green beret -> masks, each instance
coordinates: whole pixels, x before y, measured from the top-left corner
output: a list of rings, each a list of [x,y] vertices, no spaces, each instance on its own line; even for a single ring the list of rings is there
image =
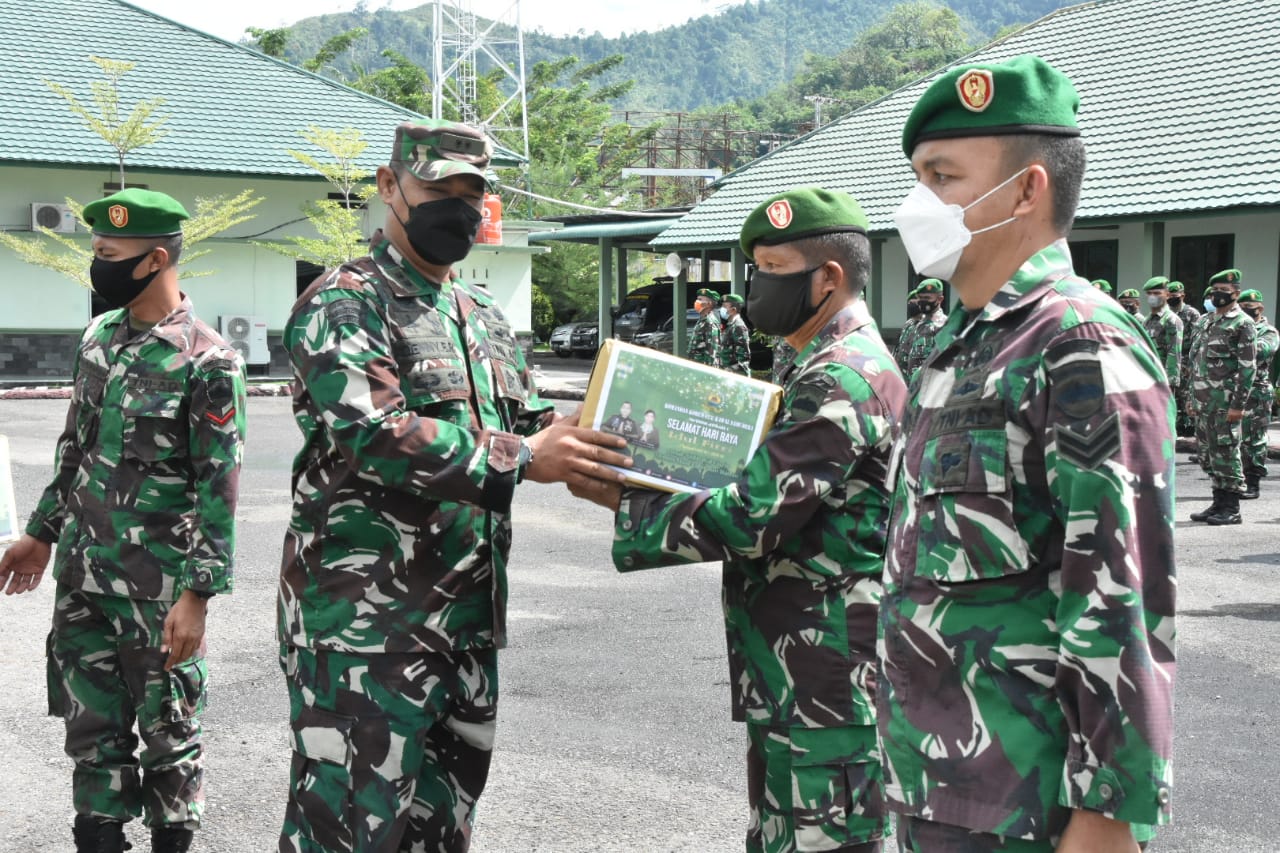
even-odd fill
[[[129,188],[88,204],[84,208],[82,214],[84,220],[96,235],[137,238],[174,236],[182,232],[181,222],[191,217],[179,202],[164,193],[136,188]]]
[[[715,302],[721,302],[721,297],[717,291],[705,288],[703,288],[696,291],[696,296],[708,298]]]
[[[722,298],[722,302],[726,302],[734,306],[740,307],[746,303],[744,297],[738,294],[731,293],[729,294],[725,294]]]
[[[1106,280],[1102,279],[1098,279],[1091,282],[1092,286],[1100,290],[1105,293],[1109,294],[1113,292],[1112,285]]]
[[[919,284],[915,292],[918,295],[941,295],[943,292],[943,283],[937,279],[926,279]]]
[[[1171,281],[1168,286],[1169,293],[1185,293],[1185,286],[1179,281]]]
[[[477,175],[488,184],[486,172],[492,154],[493,144],[482,131],[468,125],[436,119],[402,122],[396,128],[391,162],[401,162],[415,176],[428,181],[441,180],[455,174]]]
[[[1076,117],[1079,106],[1079,97],[1070,79],[1039,57],[1026,55],[1003,62],[958,66],[935,80],[912,109],[904,128],[902,140],[904,151],[909,158],[919,142],[931,139],[1030,133],[1069,136],[1080,135]]]
[[[1242,282],[1242,273],[1237,269],[1228,269],[1217,273],[1209,279],[1209,286],[1219,283],[1226,283],[1238,285]]]
[[[746,217],[740,235],[740,246],[747,257],[752,257],[755,244],[776,245],[823,234],[842,232],[866,233],[868,221],[859,204],[847,193],[815,187],[803,187],[774,196],[761,203]]]
[[[1250,289],[1241,293],[1238,299],[1241,302],[1255,301],[1260,303],[1264,301],[1261,293],[1255,289]]]
[[[1169,282],[1168,277],[1156,276],[1149,279],[1143,286],[1143,291],[1150,291],[1160,289],[1167,289]]]
[[[907,298],[908,300],[916,298],[919,296],[919,292],[918,288],[909,291]]]
[[[1139,290],[1131,288],[1123,290],[1119,293],[1117,298],[1131,298],[1136,299],[1140,298]]]

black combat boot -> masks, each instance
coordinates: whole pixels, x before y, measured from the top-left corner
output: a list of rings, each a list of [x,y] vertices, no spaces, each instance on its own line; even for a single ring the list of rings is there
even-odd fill
[[[179,826],[153,826],[151,830],[152,853],[187,853],[190,849],[193,838],[193,831]]]
[[[1209,517],[1218,511],[1223,499],[1223,491],[1215,488],[1213,491],[1213,499],[1212,503],[1208,508],[1190,515],[1190,519],[1194,522],[1203,522],[1207,521]]]
[[[76,853],[122,853],[132,848],[125,838],[122,822],[85,815],[77,815],[73,827],[73,835]]]
[[[1242,520],[1240,513],[1239,503],[1241,495],[1237,492],[1222,490],[1223,500],[1216,512],[1206,518],[1207,523],[1214,526],[1241,524]]]
[[[1245,477],[1246,485],[1245,490],[1241,496],[1241,499],[1251,500],[1260,498],[1260,476],[1253,474],[1247,474]]]

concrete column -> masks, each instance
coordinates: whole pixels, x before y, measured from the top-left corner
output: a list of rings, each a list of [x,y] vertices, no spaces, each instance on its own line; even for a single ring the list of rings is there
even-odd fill
[[[598,238],[599,252],[598,304],[599,339],[601,343],[611,335],[612,321],[610,309],[612,303],[611,295],[614,288],[613,259],[612,245],[607,238]]]

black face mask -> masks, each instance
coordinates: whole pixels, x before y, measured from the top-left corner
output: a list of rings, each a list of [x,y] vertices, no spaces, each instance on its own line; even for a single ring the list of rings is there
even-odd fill
[[[1122,306],[1129,314],[1136,315],[1138,312],[1138,306],[1133,304],[1122,304]]]
[[[931,315],[937,309],[937,304],[932,302],[920,302],[920,313],[926,317]]]
[[[1229,292],[1215,290],[1211,292],[1210,298],[1213,305],[1218,308],[1225,307],[1235,301],[1235,295]]]
[[[123,308],[137,299],[161,271],[156,270],[139,279],[132,278],[133,273],[141,262],[150,255],[151,250],[135,257],[118,260],[108,260],[95,257],[91,262],[90,277],[92,287],[107,303],[116,308]]]
[[[750,291],[746,306],[747,319],[755,328],[768,335],[784,336],[792,334],[817,313],[830,296],[829,291],[817,306],[810,306],[809,285],[812,274],[821,268],[821,264],[810,269],[797,273],[780,275],[755,271],[749,281]]]
[[[918,303],[912,302],[907,303],[907,309],[906,314],[909,319],[920,315],[921,311],[921,307]]]
[[[1244,309],[1246,314],[1255,320],[1261,318],[1263,314],[1263,308],[1255,308],[1253,309]]]
[[[1168,303],[1169,307],[1176,311],[1182,307],[1183,301],[1182,297],[1176,297],[1170,296],[1168,299]]]
[[[450,197],[427,202],[412,207],[407,222],[394,213],[399,221],[412,248],[422,259],[433,265],[448,265],[465,258],[473,246],[483,216],[464,198]]]

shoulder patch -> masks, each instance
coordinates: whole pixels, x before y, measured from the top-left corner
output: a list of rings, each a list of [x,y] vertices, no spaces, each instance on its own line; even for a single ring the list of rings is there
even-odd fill
[[[825,373],[818,373],[798,380],[789,411],[790,419],[794,421],[806,421],[815,416],[837,383],[835,378]]]
[[[347,325],[345,324],[359,325],[360,319],[363,313],[363,305],[359,300],[352,298],[344,298],[325,303],[325,312],[330,324],[334,326]]]
[[[1101,364],[1097,357],[1100,346],[1099,341],[1086,339],[1071,339],[1052,346],[1046,353],[1048,377],[1056,407],[1068,419],[1080,421],[1087,420],[1101,409],[1105,396],[1105,387]]]
[[[1055,425],[1054,429],[1057,453],[1062,459],[1085,470],[1093,470],[1118,453],[1122,447],[1122,437],[1119,412],[1110,415],[1100,423],[1091,428],[1080,426]]]

